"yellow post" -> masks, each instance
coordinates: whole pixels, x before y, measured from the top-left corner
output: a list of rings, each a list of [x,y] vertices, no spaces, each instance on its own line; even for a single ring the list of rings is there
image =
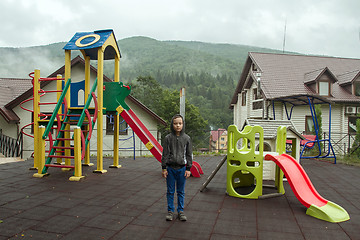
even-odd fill
[[[122,166],[120,165],[119,164],[119,115],[118,112],[115,116],[114,114],[114,126],[113,153],[113,165],[110,166],[110,168],[119,168]],[[114,82],[119,82],[120,76],[120,60],[119,55],[115,55],[114,77]]]
[[[71,50],[65,50],[65,81],[67,81],[70,77],[71,79]],[[71,150],[69,149],[70,145],[70,140],[65,140],[64,142],[64,146],[68,148],[66,149],[65,150],[65,156],[70,156],[71,154]],[[70,124],[66,124],[64,135],[64,138],[70,139],[70,131],[69,133],[70,128]],[[68,106],[70,106],[70,91],[68,91],[65,96]],[[65,165],[71,165],[71,159],[66,158],[65,161]],[[68,171],[71,169],[66,168],[62,168],[62,171]]]
[[[119,82],[120,78],[120,60],[118,55],[116,55],[115,58],[114,76],[114,82]]]
[[[117,113],[115,114],[114,115],[114,127],[113,152],[114,156],[113,157],[113,165],[110,166],[110,168],[120,168],[123,166],[119,165],[119,114]]]
[[[33,177],[41,178],[46,175],[47,175],[47,173],[43,174],[42,171],[45,165],[45,139],[42,138],[43,133],[44,135],[45,130],[45,126],[40,126],[38,131],[39,131],[40,136],[37,140],[38,144],[38,155],[37,160],[38,172],[33,175]]]
[[[40,76],[40,70],[36,69],[34,70],[33,97],[34,97],[33,104],[33,118],[34,144],[34,166],[29,169],[32,170],[37,170],[38,168],[39,149],[39,142],[38,144],[40,134],[39,133],[39,123],[40,117],[39,119],[40,109],[39,103],[40,101],[40,94],[39,96],[40,84],[39,80]]]
[[[84,51],[81,52],[83,53],[85,60],[85,92],[84,90],[85,97],[84,102],[86,102],[89,96],[90,92],[90,57],[86,55]],[[88,141],[88,144],[86,148],[84,161],[83,166],[92,166],[95,164],[91,163],[90,162],[90,141]],[[89,126],[86,126],[86,130],[89,131]],[[88,121],[90,122],[90,120]],[[90,124],[92,123],[88,123]]]
[[[61,80],[60,80],[62,77],[62,75],[58,74],[57,77],[59,80],[57,80],[57,91],[61,91],[62,89],[62,85],[63,81]],[[58,112],[58,113],[60,116],[60,120],[63,120],[63,117],[61,116],[62,112],[62,106],[61,106]],[[62,158],[60,157],[56,159],[58,164],[62,164]],[[57,92],[57,102],[59,101],[61,94],[61,92]],[[63,153],[59,152],[55,155],[61,156],[62,154]],[[60,129],[57,129],[56,136],[58,135]],[[58,146],[62,146],[62,142],[60,142],[59,141]]]
[[[74,165],[75,167],[74,176],[70,177],[69,180],[72,181],[81,181],[79,180],[85,177],[83,176],[82,175],[81,154],[81,128],[77,126],[76,126],[74,130]]]
[[[104,50],[101,46],[98,50],[98,70],[97,74],[98,82],[97,90],[98,106],[98,110],[97,131],[97,170],[94,170],[95,173],[105,173],[108,171],[103,169],[103,68]]]
[[[286,153],[286,146],[287,130],[285,126],[279,126],[277,130],[276,147],[276,152],[280,155],[284,153]],[[277,187],[278,193],[280,193],[284,194],[285,192],[285,190],[283,184],[284,173],[283,172],[279,167],[280,166],[276,165],[275,174],[275,186]]]

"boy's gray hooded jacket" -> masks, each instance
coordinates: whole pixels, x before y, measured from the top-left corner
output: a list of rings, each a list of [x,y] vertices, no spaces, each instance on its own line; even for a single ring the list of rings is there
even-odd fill
[[[172,118],[170,127],[171,133],[166,136],[163,143],[163,150],[161,162],[162,162],[162,169],[166,169],[167,165],[168,166],[175,169],[179,169],[186,166],[186,170],[190,170],[192,166],[192,161],[193,157],[192,152],[192,145],[190,137],[184,133],[184,125],[179,137],[177,136],[175,131],[173,127],[173,123],[174,119],[180,117],[183,119],[181,115],[176,115]]]

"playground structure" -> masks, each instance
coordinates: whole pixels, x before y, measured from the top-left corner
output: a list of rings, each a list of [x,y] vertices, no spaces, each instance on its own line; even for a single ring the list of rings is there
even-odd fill
[[[331,139],[331,103],[324,99],[320,97],[313,96],[307,95],[300,95],[298,96],[294,96],[275,99],[272,101],[273,113],[273,120],[277,119],[276,118],[275,109],[275,101],[281,102],[284,107],[286,114],[287,119],[291,120],[293,110],[295,106],[309,105],[311,115],[313,123],[315,134],[315,138],[307,141],[303,141],[303,147],[300,154],[300,159],[311,158],[322,158],[320,159],[333,158],[334,160],[334,164],[336,164],[336,156],[332,146]],[[328,134],[328,138],[320,139],[319,132],[320,128],[317,115],[315,109],[315,104],[328,104],[329,108],[329,116],[328,120],[329,124]],[[316,146],[319,152],[314,156],[305,156],[304,154],[307,149],[312,149]],[[327,147],[327,151],[323,151],[321,147],[322,144],[325,144]],[[288,108],[289,106],[291,106],[289,111]]]
[[[286,128],[280,126],[277,132],[276,149],[276,153],[269,153],[263,152],[263,129],[259,126],[251,126],[247,125],[242,132],[239,132],[236,126],[232,125],[228,129],[229,140],[227,158],[227,192],[230,196],[242,198],[256,199],[277,196],[284,194],[283,179],[284,174],[297,198],[307,209],[306,214],[325,221],[334,222],[341,222],[351,219],[345,209],[338,205],[321,197],[314,187],[306,173],[299,163],[291,156],[285,153],[286,137]],[[274,161],[276,165],[275,187],[278,193],[266,195],[262,195],[263,183],[262,177],[263,175],[263,159]],[[259,151],[255,152],[255,135],[259,135]],[[242,193],[242,189],[250,189],[250,192]],[[240,140],[241,148],[236,147]]]
[[[246,125],[243,131],[240,133],[235,125],[228,126],[228,141],[227,164],[227,192],[229,196],[254,199],[268,197],[267,195],[263,195],[263,161],[264,153],[263,149],[264,143],[264,136],[263,128],[259,126],[254,126]],[[286,149],[286,127],[279,127],[277,131],[276,148],[276,152],[279,154],[285,153]],[[275,176],[275,188],[277,189],[277,193],[269,195],[272,196],[283,195],[285,192],[283,185],[283,172],[276,165]],[[256,137],[259,141],[259,150],[255,151],[256,147],[255,142]],[[238,147],[238,143],[242,143],[240,149]]]
[[[286,149],[286,126],[279,126],[277,130],[276,148],[276,152],[263,152],[263,128],[260,126],[253,126],[247,125],[241,133],[234,124],[228,127],[228,150],[227,154],[200,188],[200,193],[204,190],[225,162],[227,162],[227,194],[233,197],[253,199],[261,199],[280,196],[284,194],[285,190],[283,185],[284,175],[298,200],[307,208],[306,214],[322,220],[335,223],[346,221],[350,219],[349,215],[345,209],[338,205],[322,197],[316,190],[303,168],[295,158],[285,153]],[[263,160],[273,161],[276,165],[275,174],[275,182],[274,186],[268,185],[263,185]],[[276,193],[263,194],[263,187],[270,187],[276,189]],[[255,151],[255,139],[259,139],[259,151]]]
[[[41,177],[48,175],[47,168],[54,167],[69,170],[74,169],[74,175],[68,180],[77,181],[83,178],[82,173],[82,165],[91,166],[90,159],[90,147],[89,143],[96,124],[97,130],[97,161],[95,173],[104,173],[108,171],[103,169],[103,116],[107,113],[114,113],[113,164],[109,167],[120,168],[119,161],[119,114],[124,119],[157,160],[161,162],[162,147],[136,115],[125,102],[125,98],[131,93],[131,87],[119,82],[119,71],[120,52],[114,34],[112,30],[100,30],[100,31],[76,33],[73,37],[65,46],[65,77],[59,76],[55,78],[40,78],[40,70],[36,70],[32,73],[34,97],[26,101],[33,100],[33,110],[25,109],[33,112],[34,118],[33,122],[34,130],[34,169],[38,169],[33,177]],[[70,94],[71,78],[71,50],[80,50],[85,60],[84,105],[70,108],[69,104],[74,94]],[[115,59],[114,74],[114,82],[104,84],[103,77],[103,61]],[[97,60],[97,77],[90,90],[90,60]],[[45,91],[40,87],[43,81],[56,81],[56,90]],[[49,93],[57,93],[57,102],[40,102],[40,98]],[[203,173],[199,164],[194,161],[191,170],[192,176],[199,177]],[[55,105],[52,114],[45,114],[39,109],[43,105]],[[56,129],[56,138],[50,133]],[[52,165],[52,159],[57,159],[56,163]],[[65,165],[61,160],[65,158]]]

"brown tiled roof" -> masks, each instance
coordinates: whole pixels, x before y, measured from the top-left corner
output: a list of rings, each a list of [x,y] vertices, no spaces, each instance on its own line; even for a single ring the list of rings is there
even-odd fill
[[[307,84],[315,82],[318,79],[326,72],[328,72],[332,77],[334,81],[337,81],[337,79],[331,71],[326,67],[307,73],[305,73],[304,82],[305,83]]]
[[[32,86],[31,79],[22,79],[0,78],[0,114],[10,123],[15,123],[19,122],[19,118],[12,110],[12,108],[16,107],[23,101],[33,96],[33,90]],[[143,104],[130,95],[126,98],[142,109],[155,119],[159,124],[166,126],[167,124],[164,120]],[[85,65],[85,60],[79,56],[78,56],[71,60],[71,66],[75,66],[76,64],[80,64]],[[63,66],[48,76],[49,77],[55,77],[59,74],[64,74],[65,66]],[[104,75],[103,82],[112,82],[113,80]],[[97,74],[97,70],[94,66],[90,66],[90,71]],[[44,81],[40,83],[42,88],[51,82],[48,81]]]
[[[7,108],[6,106],[8,102],[13,100],[20,96],[23,92],[32,88],[31,80],[29,79],[6,78],[5,78],[0,78],[0,113],[8,123],[16,123],[20,120],[18,116],[13,112],[11,108]]]
[[[312,73],[315,75],[322,72],[327,69],[335,78],[349,72],[360,71],[360,59],[352,59],[329,57],[298,55],[263,53],[250,52],[246,61],[235,92],[232,99],[231,104],[235,104],[237,101],[237,94],[241,92],[246,82],[247,75],[251,68],[251,64],[255,63],[261,72],[261,89],[263,94],[266,99],[276,99],[296,95],[317,95],[304,83],[315,77],[308,73]],[[360,102],[360,98],[352,95],[343,89],[338,83],[344,80],[342,79],[333,84],[332,93],[332,97],[326,98],[330,101],[337,102],[351,102],[358,103]]]
[[[356,70],[354,71],[348,72],[337,76],[337,77],[339,81],[339,83],[342,87],[342,85],[351,84],[353,80],[354,80],[358,77],[360,76],[360,70]]]

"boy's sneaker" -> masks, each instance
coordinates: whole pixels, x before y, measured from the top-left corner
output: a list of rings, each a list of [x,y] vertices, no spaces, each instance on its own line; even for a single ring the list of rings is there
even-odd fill
[[[185,216],[184,211],[183,213],[182,211],[178,213],[179,220],[182,221],[187,221],[187,217]]]
[[[166,221],[172,221],[173,219],[174,213],[170,211],[169,211],[166,217]]]

